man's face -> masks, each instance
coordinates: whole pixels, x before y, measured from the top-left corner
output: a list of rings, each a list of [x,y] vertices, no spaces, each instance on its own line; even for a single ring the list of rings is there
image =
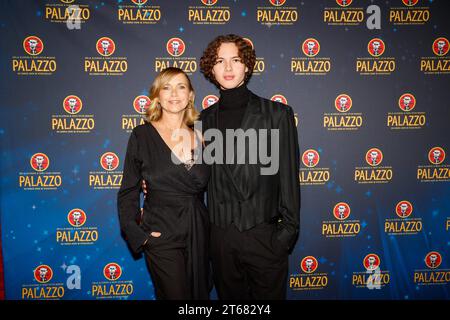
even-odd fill
[[[222,43],[218,50],[217,58],[216,63],[212,71],[216,80],[220,85],[222,89],[230,89],[235,88],[241,85],[245,78],[246,73],[248,69],[243,62],[239,56],[238,49],[235,43]]]

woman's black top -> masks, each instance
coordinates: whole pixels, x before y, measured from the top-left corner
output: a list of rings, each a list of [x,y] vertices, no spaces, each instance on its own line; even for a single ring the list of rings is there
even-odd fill
[[[118,206],[121,229],[124,233],[131,248],[136,254],[142,251],[144,242],[148,240],[146,247],[150,250],[156,250],[185,249],[187,254],[187,274],[190,281],[192,295],[192,299],[208,299],[209,293],[209,264],[208,257],[209,223],[208,213],[203,201],[203,194],[208,182],[210,174],[210,167],[203,163],[186,164],[182,163],[175,164],[172,160],[172,151],[151,123],[147,123],[134,128],[129,139],[125,160],[121,187],[118,193]],[[140,201],[141,183],[145,179],[148,193],[144,202],[144,208],[142,219],[138,222],[140,215]],[[197,137],[197,145],[194,154],[198,154],[202,149],[202,144]],[[161,236],[157,238],[149,235],[153,232],[161,232]]]

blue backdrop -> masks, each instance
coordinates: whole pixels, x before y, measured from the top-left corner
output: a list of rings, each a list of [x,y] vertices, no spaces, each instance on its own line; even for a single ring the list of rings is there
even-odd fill
[[[0,1],[0,55],[1,231],[7,299],[154,299],[153,287],[143,257],[132,257],[119,231],[116,201],[126,145],[130,130],[142,120],[136,98],[146,94],[156,74],[166,66],[178,66],[189,72],[196,91],[196,108],[208,107],[205,97],[219,93],[199,72],[199,59],[208,42],[219,34],[236,33],[248,38],[254,45],[258,60],[249,88],[259,96],[284,100],[296,113],[302,160],[299,176],[302,196],[300,237],[290,259],[288,299],[449,299],[450,265],[449,239],[450,219],[449,165],[444,153],[449,152],[448,123],[450,118],[448,5],[446,1],[361,1],[308,0],[298,1],[241,0],[189,1],[87,1],[75,0],[32,1]],[[113,280],[108,270],[113,264],[119,277]],[[179,41],[181,52],[173,52],[173,41]],[[116,158],[109,168],[106,163],[107,154]]]

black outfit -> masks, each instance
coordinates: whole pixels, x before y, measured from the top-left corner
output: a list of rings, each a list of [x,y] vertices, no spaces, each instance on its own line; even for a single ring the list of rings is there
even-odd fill
[[[260,163],[254,164],[249,163],[232,165],[224,164],[212,164],[211,169],[211,179],[208,185],[208,206],[211,225],[211,238],[210,251],[215,285],[220,299],[285,299],[288,267],[288,254],[295,244],[298,235],[299,225],[300,193],[298,173],[299,169],[299,152],[297,132],[292,109],[288,106],[259,97],[251,92],[244,85],[237,88],[221,91],[221,97],[217,103],[202,111],[201,116],[203,130],[218,128],[223,131],[228,128],[255,129],[279,129],[279,171],[273,175],[260,175],[260,169],[265,166]],[[249,146],[246,142],[246,159],[248,156]],[[267,150],[271,154],[269,141]]]
[[[244,84],[239,87],[232,90],[220,90],[219,108],[220,120],[218,123],[218,127],[221,131],[224,137],[226,133],[226,129],[236,129],[240,127],[251,93]],[[236,158],[236,154],[234,163],[228,164],[232,170],[234,170],[237,157]],[[224,148],[223,157],[224,155],[224,164],[226,159],[226,148]],[[236,138],[235,141],[236,144]]]
[[[209,299],[209,276],[208,243],[209,225],[208,214],[203,202],[203,194],[210,175],[210,167],[201,163],[188,166],[173,163],[171,159],[172,152],[152,124],[148,123],[136,127],[132,132],[128,144],[121,187],[118,193],[118,205],[120,225],[133,252],[137,253],[144,251],[158,299]],[[148,191],[144,204],[144,209],[141,223],[136,222],[140,215],[140,192],[142,179],[145,179]],[[157,238],[150,235],[152,231],[161,232],[161,236]],[[202,149],[202,143],[197,138],[197,148]]]

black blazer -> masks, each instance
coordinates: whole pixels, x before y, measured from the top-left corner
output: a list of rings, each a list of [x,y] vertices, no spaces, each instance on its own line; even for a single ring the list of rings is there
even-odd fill
[[[300,215],[299,154],[298,137],[292,108],[283,104],[262,98],[252,93],[245,111],[240,128],[245,131],[250,128],[259,129],[279,129],[279,169],[276,175],[260,175],[260,168],[270,166],[261,164],[259,160],[257,164],[248,164],[248,142],[245,147],[247,158],[245,164],[238,164],[233,167],[226,164],[213,164],[211,170],[211,177],[207,191],[207,202],[211,222],[220,227],[227,227],[233,222],[240,231],[247,230],[263,222],[277,222],[279,227],[277,238],[290,250],[294,245],[298,236]],[[202,111],[201,116],[203,133],[210,128],[218,129],[219,113],[219,102]],[[205,141],[207,151],[208,145],[213,141]],[[270,142],[268,142],[268,150],[270,150]]]

